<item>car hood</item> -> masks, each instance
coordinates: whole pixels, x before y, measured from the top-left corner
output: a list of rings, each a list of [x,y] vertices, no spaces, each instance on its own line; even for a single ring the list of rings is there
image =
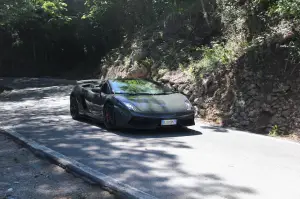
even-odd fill
[[[187,109],[185,102],[187,99],[185,96],[179,93],[173,93],[175,94],[159,95],[115,95],[116,99],[122,102],[126,102],[132,104],[137,110],[137,112],[148,113],[177,113],[188,112]]]

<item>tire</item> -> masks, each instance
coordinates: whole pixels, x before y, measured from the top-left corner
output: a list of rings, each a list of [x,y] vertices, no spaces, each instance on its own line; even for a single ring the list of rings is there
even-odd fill
[[[103,111],[103,115],[104,119],[103,118],[104,124],[107,130],[115,130],[116,128],[115,116],[114,111],[114,106],[110,103],[108,103],[104,105]]]
[[[77,120],[80,119],[79,108],[78,103],[75,96],[71,95],[70,98],[70,113],[73,119]]]

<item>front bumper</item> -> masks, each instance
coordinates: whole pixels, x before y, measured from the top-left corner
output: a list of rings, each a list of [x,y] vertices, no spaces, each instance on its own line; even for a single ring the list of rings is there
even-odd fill
[[[115,112],[116,120],[116,125],[119,127],[125,128],[142,129],[154,129],[162,127],[171,127],[169,126],[162,126],[161,123],[162,120],[175,119],[177,120],[177,125],[172,125],[173,127],[180,126],[190,126],[195,125],[194,116],[194,111],[186,112],[182,113],[164,114],[146,114],[134,112],[125,111],[119,108],[115,108],[116,114]]]

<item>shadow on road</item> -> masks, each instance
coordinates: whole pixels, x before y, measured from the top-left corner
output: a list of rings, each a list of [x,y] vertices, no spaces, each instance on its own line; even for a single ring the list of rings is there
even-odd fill
[[[152,138],[177,137],[190,136],[201,135],[203,134],[199,131],[183,127],[176,127],[172,128],[159,128],[155,130],[147,130],[127,129],[123,129],[112,131],[109,132],[125,137],[133,138],[137,139]],[[82,118],[77,121],[81,122],[98,127],[105,130],[105,126],[103,124],[93,120],[89,118]]]
[[[45,88],[39,89],[34,89],[20,90],[8,95],[8,99],[0,96],[0,127],[12,128],[19,133],[67,156],[103,173],[150,194],[158,196],[160,198],[189,198],[193,199],[213,197],[236,199],[241,198],[245,194],[257,194],[256,190],[248,187],[230,184],[227,179],[215,173],[195,168],[195,165],[206,164],[201,162],[205,159],[207,152],[197,148],[197,139],[202,139],[201,132],[188,129],[184,129],[151,131],[134,131],[128,130],[112,132],[108,132],[100,125],[86,121],[78,121],[72,120],[69,111],[69,87],[64,88],[58,87]],[[46,97],[41,93],[48,93]],[[14,100],[8,100],[11,96]],[[31,100],[23,100],[27,98]]]
[[[55,79],[47,78],[29,78],[23,77],[25,78],[0,78],[0,84],[1,86],[5,86],[16,89],[36,88],[41,88],[55,86],[65,86],[77,84],[75,80]]]
[[[200,127],[204,129],[208,129],[212,130],[216,132],[223,133],[228,133],[229,132],[228,129],[218,126],[210,126],[206,125],[208,126],[200,125]]]

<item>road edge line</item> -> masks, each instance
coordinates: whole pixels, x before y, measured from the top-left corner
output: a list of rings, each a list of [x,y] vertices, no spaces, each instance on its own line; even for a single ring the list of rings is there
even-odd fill
[[[32,140],[26,138],[15,131],[11,129],[0,128],[0,133],[7,135],[17,142],[31,150],[35,155],[42,157],[49,160],[59,166],[68,171],[72,172],[85,180],[91,181],[99,185],[103,188],[113,192],[116,195],[122,198],[123,197],[135,199],[159,199],[155,197],[131,186],[124,184],[113,178],[93,169],[64,155]]]

